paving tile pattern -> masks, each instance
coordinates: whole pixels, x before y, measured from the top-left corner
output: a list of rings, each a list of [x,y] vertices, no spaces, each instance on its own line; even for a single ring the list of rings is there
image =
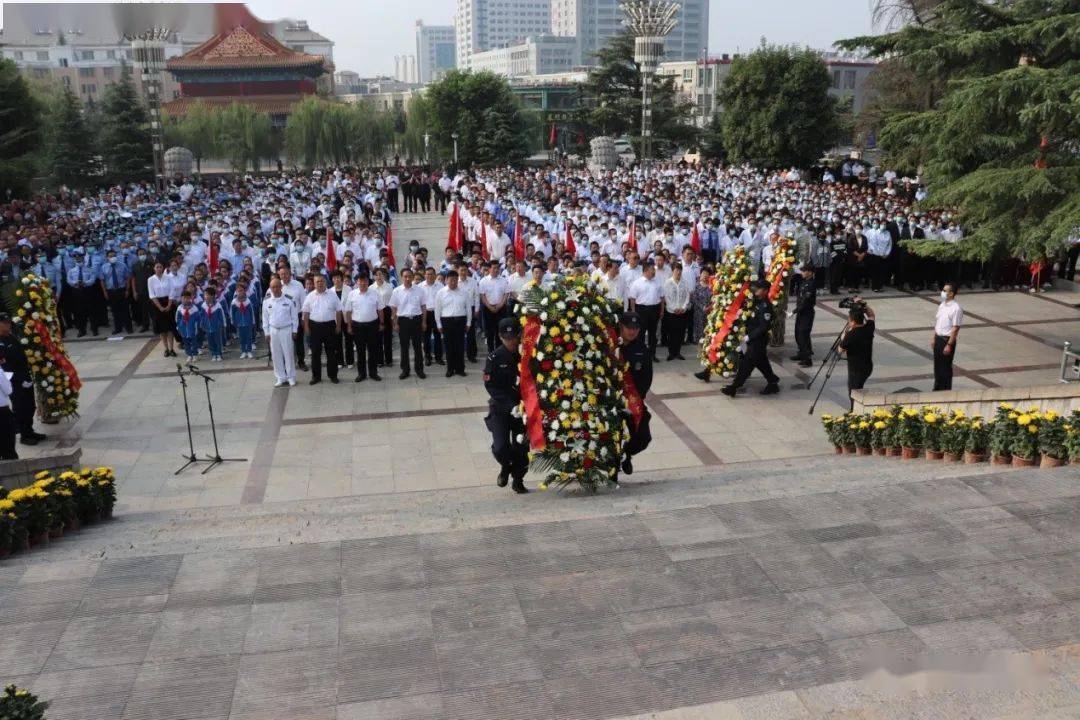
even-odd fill
[[[0,680],[18,679],[54,702],[50,717],[116,720],[203,718],[233,719],[609,718],[659,713],[767,695],[754,706],[768,718],[780,693],[810,692],[884,669],[902,675],[936,653],[969,654],[1044,650],[1080,642],[1080,501],[1075,482],[1024,473],[975,476],[653,512],[438,533],[198,553],[0,566]]]

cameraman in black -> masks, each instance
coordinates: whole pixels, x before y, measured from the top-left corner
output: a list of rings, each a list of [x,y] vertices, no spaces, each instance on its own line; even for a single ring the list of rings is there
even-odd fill
[[[853,389],[862,389],[873,371],[872,350],[875,328],[875,313],[861,298],[854,297],[849,305],[849,322],[844,330],[838,346],[838,352],[847,358],[848,368],[848,384],[849,398]],[[853,399],[851,399],[851,409],[853,409]]]

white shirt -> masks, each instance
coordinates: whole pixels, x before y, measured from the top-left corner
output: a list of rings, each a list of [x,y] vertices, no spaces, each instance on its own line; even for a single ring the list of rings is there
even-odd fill
[[[497,305],[503,303],[509,291],[509,286],[506,279],[500,276],[494,277],[487,275],[479,281],[478,288],[479,295],[486,300],[489,305]]]
[[[389,306],[397,311],[398,317],[418,317],[424,312],[423,299],[423,290],[415,284],[407,288],[403,285],[395,288],[390,297]]]
[[[0,407],[12,407],[11,398],[13,390],[10,380],[7,376],[7,373],[0,369]]]
[[[629,287],[635,281],[643,276],[643,269],[641,265],[634,267],[628,264],[620,265],[619,273],[623,280],[624,286]]]
[[[508,280],[507,280],[509,291],[515,299],[519,297],[521,292],[525,285],[530,280],[530,275],[527,273],[523,275],[516,272],[509,276]]]
[[[665,303],[665,309],[669,311],[685,310],[689,307],[691,288],[684,275],[678,282],[674,277],[667,278],[663,286],[663,292]]]
[[[470,300],[469,293],[459,287],[454,289],[443,287],[436,294],[434,305],[434,310],[437,328],[442,329],[442,319],[448,317],[465,317],[467,326],[471,325]]]
[[[271,294],[263,303],[262,307],[263,325],[264,333],[270,334],[271,330],[287,330],[291,332],[296,332],[298,328],[297,314],[293,301],[287,296],[283,294],[279,297],[275,297]]]
[[[663,297],[662,285],[655,277],[651,280],[643,276],[633,282],[629,287],[627,294],[627,299],[632,300],[638,305],[652,306],[658,305]]]
[[[371,284],[370,289],[376,292],[379,296],[384,309],[388,307],[394,287],[388,280],[380,285],[377,281]]]
[[[446,286],[441,282],[437,278],[435,282],[429,285],[426,281],[417,285],[423,292],[423,297],[424,305],[428,312],[434,312],[435,308],[436,295]]]
[[[148,296],[152,299],[166,298],[170,296],[171,290],[171,282],[168,276],[163,273],[161,277],[154,275],[150,276],[148,280]]]
[[[336,319],[337,313],[341,311],[341,303],[336,293],[327,290],[321,293],[315,290],[307,295],[302,306],[302,312],[307,315],[310,322],[331,322]]]
[[[963,310],[955,300],[950,300],[940,304],[936,314],[935,325],[935,333],[939,336],[949,336],[954,328],[958,328],[962,325],[963,317]]]
[[[351,322],[364,323],[375,321],[379,318],[378,313],[386,306],[384,301],[377,291],[370,287],[362,293],[359,289],[352,290],[347,296],[342,308]]]

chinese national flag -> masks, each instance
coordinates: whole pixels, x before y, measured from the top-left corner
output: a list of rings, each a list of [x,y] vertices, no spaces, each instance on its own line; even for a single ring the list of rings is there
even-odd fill
[[[629,224],[629,237],[628,241],[631,249],[637,251],[636,221],[636,216],[631,213]]]
[[[514,250],[516,259],[521,260],[525,260],[525,245],[521,230],[521,226],[520,213],[515,217],[514,244]]]
[[[386,235],[385,242],[387,250],[387,260],[391,268],[396,268],[396,262],[393,250],[393,243],[392,226],[387,224],[386,229]]]
[[[690,245],[696,254],[701,254],[701,242],[698,224],[696,220],[693,225],[690,241]]]
[[[576,246],[573,239],[570,225],[567,224],[565,242],[565,251],[570,254],[575,258],[577,257]]]
[[[326,241],[327,245],[326,254],[326,266],[328,271],[334,271],[338,264],[335,245],[333,229],[328,227],[327,232]]]
[[[451,248],[454,252],[459,252],[462,248],[462,239],[460,233],[459,209],[456,202],[450,217],[450,225],[447,246]]]
[[[490,255],[488,247],[486,228],[486,224],[481,222],[481,229],[479,241],[481,245],[481,253],[482,259],[486,261],[490,259]]]
[[[557,131],[557,127],[555,123],[552,123],[550,132],[549,137],[549,146],[553,148],[556,146],[558,134]]]
[[[208,265],[209,271],[211,275],[216,275],[219,263],[219,251],[218,244],[212,241],[210,244]]]

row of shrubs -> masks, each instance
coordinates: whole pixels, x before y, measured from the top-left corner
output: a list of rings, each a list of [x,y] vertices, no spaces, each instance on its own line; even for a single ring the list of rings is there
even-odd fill
[[[111,518],[116,499],[115,476],[112,467],[99,467],[95,469],[84,468],[78,472],[66,471],[57,476],[48,471],[43,471],[35,476],[35,482],[30,486],[8,490],[0,486],[0,559],[14,552],[24,551],[78,529],[83,525]]]
[[[1019,411],[1009,404],[1001,404],[992,419],[966,415],[961,409],[946,412],[935,406],[924,406],[918,409],[895,406],[890,409],[879,409],[867,414],[850,413],[838,416],[823,415],[822,420],[827,436],[839,453],[893,455],[909,458],[924,456],[933,459],[943,458],[950,461],[980,462],[990,457],[999,464],[1058,466],[1067,462],[1080,462],[1080,409],[1067,416],[1050,410],[1042,411],[1037,408]]]

